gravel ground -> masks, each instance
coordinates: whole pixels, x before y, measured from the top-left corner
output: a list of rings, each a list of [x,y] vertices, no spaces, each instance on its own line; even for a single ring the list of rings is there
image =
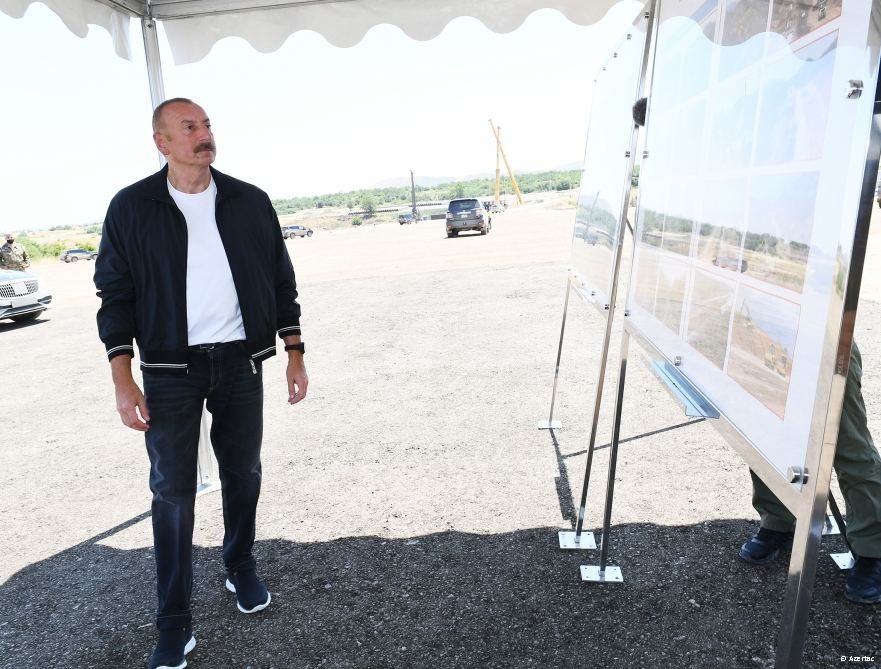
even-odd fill
[[[255,550],[274,602],[262,615],[242,616],[222,586],[220,494],[198,498],[195,550],[194,623],[198,644],[188,661],[195,668],[417,667],[771,667],[788,565],[754,568],[737,561],[736,548],[756,527],[746,468],[708,422],[690,422],[667,396],[632,346],[615,492],[610,562],[623,568],[624,584],[582,584],[578,566],[599,562],[597,551],[567,552],[557,549],[557,530],[572,528],[583,478],[602,322],[592,309],[572,299],[555,413],[565,426],[553,433],[535,430],[536,421],[547,416],[560,324],[573,211],[560,200],[531,203],[497,216],[490,236],[446,240],[441,221],[334,231],[288,242],[300,280],[311,383],[309,398],[296,408],[287,406],[280,362],[267,362],[263,492]],[[146,457],[140,437],[117,423],[108,370],[95,334],[91,264],[46,263],[35,268],[54,288],[55,308],[30,326],[0,323],[0,352],[5,360],[0,407],[6,422],[0,458],[0,544],[0,667],[142,667],[153,646],[154,589]],[[842,596],[844,576],[824,553],[845,550],[840,537],[823,539],[803,666],[838,667],[844,654],[881,657],[881,609],[851,605]],[[871,283],[864,293],[857,330],[865,365],[864,389],[875,435],[881,434],[881,293]],[[604,403],[586,527],[599,527],[611,424],[610,401]],[[606,396],[614,394],[614,374],[608,375]],[[875,233],[870,251],[878,258],[879,236]]]

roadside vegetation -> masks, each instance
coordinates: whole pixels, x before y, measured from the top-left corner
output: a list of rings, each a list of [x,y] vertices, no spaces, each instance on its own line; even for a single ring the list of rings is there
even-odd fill
[[[64,226],[64,229],[82,234],[83,238],[71,240],[57,239],[47,242],[46,237],[51,238],[53,231],[57,233],[57,229],[53,228],[47,233],[40,233],[38,238],[36,234],[18,234],[15,240],[25,248],[32,262],[47,258],[58,258],[63,251],[70,248],[80,248],[91,251],[97,250],[97,233],[89,231],[95,226],[86,226],[86,229],[69,226]],[[101,226],[97,226],[99,231]]]
[[[313,196],[272,200],[282,225],[302,224],[312,228],[329,230],[364,225],[397,222],[397,211],[392,208],[409,206],[411,202],[411,191],[409,186],[367,189]],[[33,261],[49,258],[56,258],[67,248],[96,250],[100,241],[102,223],[91,223],[83,225],[55,225],[46,230],[34,230],[19,233],[16,238],[26,248]],[[494,193],[494,178],[480,178],[464,181],[456,181],[428,187],[416,186],[416,197],[419,202],[441,202],[455,198],[472,196],[490,199]],[[575,190],[580,184],[581,171],[576,170],[564,171],[551,171],[515,175],[521,190],[524,194],[539,192]],[[443,214],[445,206],[424,205],[419,208],[422,216],[429,219],[432,214]],[[509,179],[505,176],[501,182],[501,189],[509,203],[513,201],[513,190]]]
[[[369,217],[375,214],[377,208],[400,205],[405,206],[411,203],[411,188],[407,186],[382,188],[364,189],[340,193],[272,200],[278,215],[292,214],[306,209],[341,208],[363,212],[363,216]],[[458,181],[431,186],[416,186],[416,199],[421,202],[446,200],[469,196],[488,196],[494,194],[494,178],[482,178],[465,181]],[[553,171],[515,175],[522,193],[576,189],[580,183],[580,172],[576,170],[566,171]],[[509,179],[504,177],[500,188],[506,193],[514,193]]]

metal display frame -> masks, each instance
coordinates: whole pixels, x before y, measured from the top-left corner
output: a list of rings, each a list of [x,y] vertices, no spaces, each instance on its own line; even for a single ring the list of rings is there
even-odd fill
[[[568,268],[566,279],[566,295],[563,301],[563,317],[560,326],[560,339],[557,348],[557,360],[554,369],[554,379],[551,391],[551,404],[547,420],[538,421],[537,426],[539,430],[553,430],[562,428],[563,424],[558,420],[554,420],[554,408],[557,396],[557,382],[560,376],[560,363],[563,353],[563,341],[566,330],[566,319],[569,309],[569,298],[574,288],[576,294],[585,302],[593,305],[606,322],[606,333],[601,358],[602,369],[599,376],[598,398],[602,392],[611,322],[614,317],[621,260],[621,252],[625,227],[633,232],[627,220],[627,212],[629,201],[630,181],[632,176],[636,143],[631,130],[632,136],[629,145],[622,146],[625,160],[625,185],[622,192],[622,212],[619,216],[616,228],[616,247],[613,256],[606,287],[609,292],[600,302],[596,298],[597,291],[589,291],[577,278],[579,274],[572,265]],[[642,93],[642,84],[645,77],[645,57],[649,42],[647,29],[646,38],[643,48],[643,66],[637,88],[639,92],[634,103]],[[648,20],[648,12],[644,11],[634,20],[630,30],[619,43],[632,39],[632,30],[638,27],[638,22]],[[593,119],[588,121],[587,138],[587,146],[590,147],[590,132]],[[616,50],[607,62],[619,55]],[[646,0],[645,8],[649,5],[650,0]],[[573,241],[576,236],[573,230]]]
[[[823,351],[823,360],[834,360],[834,368],[827,377],[820,376],[815,397],[811,429],[804,469],[791,467],[786,480],[751,444],[732,422],[722,414],[677,369],[679,360],[668,360],[661,350],[628,321],[629,311],[625,308],[607,485],[600,564],[580,567],[583,580],[613,582],[622,581],[620,569],[607,564],[610,522],[631,335],[655,361],[656,374],[665,381],[664,386],[683,407],[690,407],[696,415],[718,418],[714,426],[745,462],[795,516],[796,523],[788,572],[782,619],[777,641],[775,667],[779,669],[795,669],[801,665],[822,534],[831,534],[833,522],[826,515],[827,504],[831,506],[835,523],[843,532],[844,522],[829,490],[841,416],[869,228],[881,152],[881,61],[881,4],[876,0],[871,5],[867,44],[872,57],[873,87],[851,80],[847,97],[857,97],[864,92],[874,91],[874,107],[865,155],[861,189],[844,292],[831,297],[829,313],[837,316],[828,323]],[[831,555],[842,570],[852,566],[852,553]],[[658,26],[656,21],[647,50],[656,51]],[[634,252],[630,276],[632,280],[636,256]]]
[[[218,469],[213,454],[210,437],[210,431],[207,414],[203,407],[200,428],[200,434],[197,452],[198,456],[197,463],[197,496],[220,490],[221,484],[218,474]]]
[[[584,301],[594,304],[605,319],[605,325],[599,367],[595,389],[592,422],[581,494],[574,531],[559,531],[558,536],[559,547],[566,550],[595,549],[597,545],[592,532],[584,532],[583,528],[587,507],[587,498],[595,448],[612,329],[615,315],[620,275],[620,269],[625,231],[630,228],[627,219],[631,182],[639,136],[639,126],[632,122],[629,143],[624,153],[625,163],[622,188],[623,192],[616,230],[616,245],[612,260],[610,284],[608,300],[601,308],[597,301],[585,295],[575,286],[576,291]],[[634,102],[643,97],[649,62],[649,53],[657,0],[649,0],[648,8],[634,24],[635,29],[640,29],[639,23],[645,22],[645,33],[640,70],[636,84]],[[562,423],[553,420],[553,414],[569,299],[575,280],[575,271],[570,269],[567,277],[566,294],[553,384],[550,413],[547,421],[538,422],[539,429],[559,429]],[[625,39],[631,39],[630,32]]]

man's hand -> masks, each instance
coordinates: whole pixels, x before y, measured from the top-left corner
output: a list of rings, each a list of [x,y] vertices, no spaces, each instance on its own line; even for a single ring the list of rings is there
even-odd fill
[[[111,361],[111,365],[117,405],[117,410],[123,423],[128,427],[135,430],[145,432],[149,429],[149,412],[144,395],[131,375],[131,357],[124,355],[114,357]]]
[[[302,354],[298,352],[290,352],[286,371],[286,375],[289,395],[288,402],[293,405],[299,402],[306,397],[308,382],[308,378],[305,367]]]

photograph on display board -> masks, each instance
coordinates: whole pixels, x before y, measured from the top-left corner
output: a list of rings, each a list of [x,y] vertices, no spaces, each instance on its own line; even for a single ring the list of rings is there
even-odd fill
[[[798,332],[800,309],[798,305],[770,294],[740,285],[735,306],[727,373],[736,382],[780,418],[784,419],[793,363],[793,356]]]
[[[682,179],[670,182],[664,208],[667,213],[664,218],[661,234],[661,248],[666,251],[686,257],[690,255],[692,237],[696,223],[694,219],[693,212],[700,193],[700,183],[692,179]]]
[[[740,44],[759,34],[763,33],[767,30],[769,14],[771,4],[770,0],[725,0],[723,13],[724,19],[721,44],[725,46],[731,46]]]
[[[662,0],[646,135],[647,160],[642,164],[640,203],[627,327],[669,361],[682,356],[682,371],[780,472],[807,456],[809,422],[816,407],[816,383],[835,343],[827,319],[846,280],[846,271],[836,267],[836,244],[846,267],[852,223],[861,202],[853,176],[863,173],[872,117],[872,95],[847,96],[849,80],[870,80],[875,72],[867,42],[869,14],[878,2],[829,0],[724,0],[702,3],[697,0]],[[714,43],[701,30],[716,25]]]
[[[720,50],[719,74],[721,79],[726,78],[744,69],[761,61],[764,54],[765,34],[767,30],[771,0],[726,0],[722,14],[722,27],[719,42],[724,48]]]
[[[692,236],[695,225],[695,221],[688,217],[670,215],[664,218],[664,227],[662,235],[661,247],[666,251],[684,256],[689,256]]]
[[[687,24],[683,27],[681,39],[678,44],[674,63],[676,78],[675,98],[679,102],[685,102],[703,93],[709,86],[712,60],[710,56],[712,51],[712,41],[693,24]],[[702,53],[703,57],[695,58],[694,53]]]
[[[687,265],[683,262],[662,256],[658,262],[658,274],[654,310],[654,317],[677,335],[680,331],[685,298],[687,275]]]
[[[716,0],[683,0],[676,2],[663,2],[660,6],[661,19],[671,47],[656,54],[653,99],[661,109],[667,110],[685,103],[704,92],[709,84],[712,64],[712,42],[718,15]],[[675,17],[675,21],[667,22]]]
[[[715,41],[718,28],[719,16],[718,2],[715,0],[711,0],[703,3],[705,12],[700,15],[693,15],[691,18],[697,22],[706,38],[711,41]]]
[[[796,41],[840,16],[842,9],[842,0],[787,0],[783,1],[777,0],[773,6],[770,25],[771,31],[785,37],[790,42]]]
[[[744,243],[743,259],[747,264],[747,273],[750,277],[798,292],[803,290],[808,263],[814,223],[814,212],[819,180],[819,172],[801,172],[768,174],[752,180],[747,227]]]
[[[758,103],[758,75],[754,73],[749,76],[736,78],[720,88],[713,101],[712,112],[707,139],[707,161],[714,171],[744,169],[750,164]]]
[[[703,145],[703,131],[706,115],[706,103],[702,101],[697,101],[681,107],[677,111],[677,124],[676,139],[672,153],[673,161],[672,166],[677,174],[695,174],[701,171],[701,161]]]
[[[731,281],[725,281],[706,273],[697,271],[689,305],[686,338],[689,344],[717,367],[722,370],[725,360],[728,343],[730,323],[734,300],[736,284]]]
[[[665,216],[656,210],[646,209],[643,212],[642,234],[641,239],[642,243],[652,247],[660,248],[663,240],[664,222]]]
[[[838,34],[833,32],[794,52],[788,52],[765,70],[762,91],[762,102],[756,146],[756,164],[766,165],[817,159],[822,155],[829,111],[829,103],[832,91],[833,69]]]
[[[741,254],[746,223],[746,201],[743,195],[746,191],[748,181],[744,178],[708,181],[704,182],[704,194],[699,229],[696,255],[697,259],[723,269],[738,272],[745,272],[748,266],[742,261]]]

